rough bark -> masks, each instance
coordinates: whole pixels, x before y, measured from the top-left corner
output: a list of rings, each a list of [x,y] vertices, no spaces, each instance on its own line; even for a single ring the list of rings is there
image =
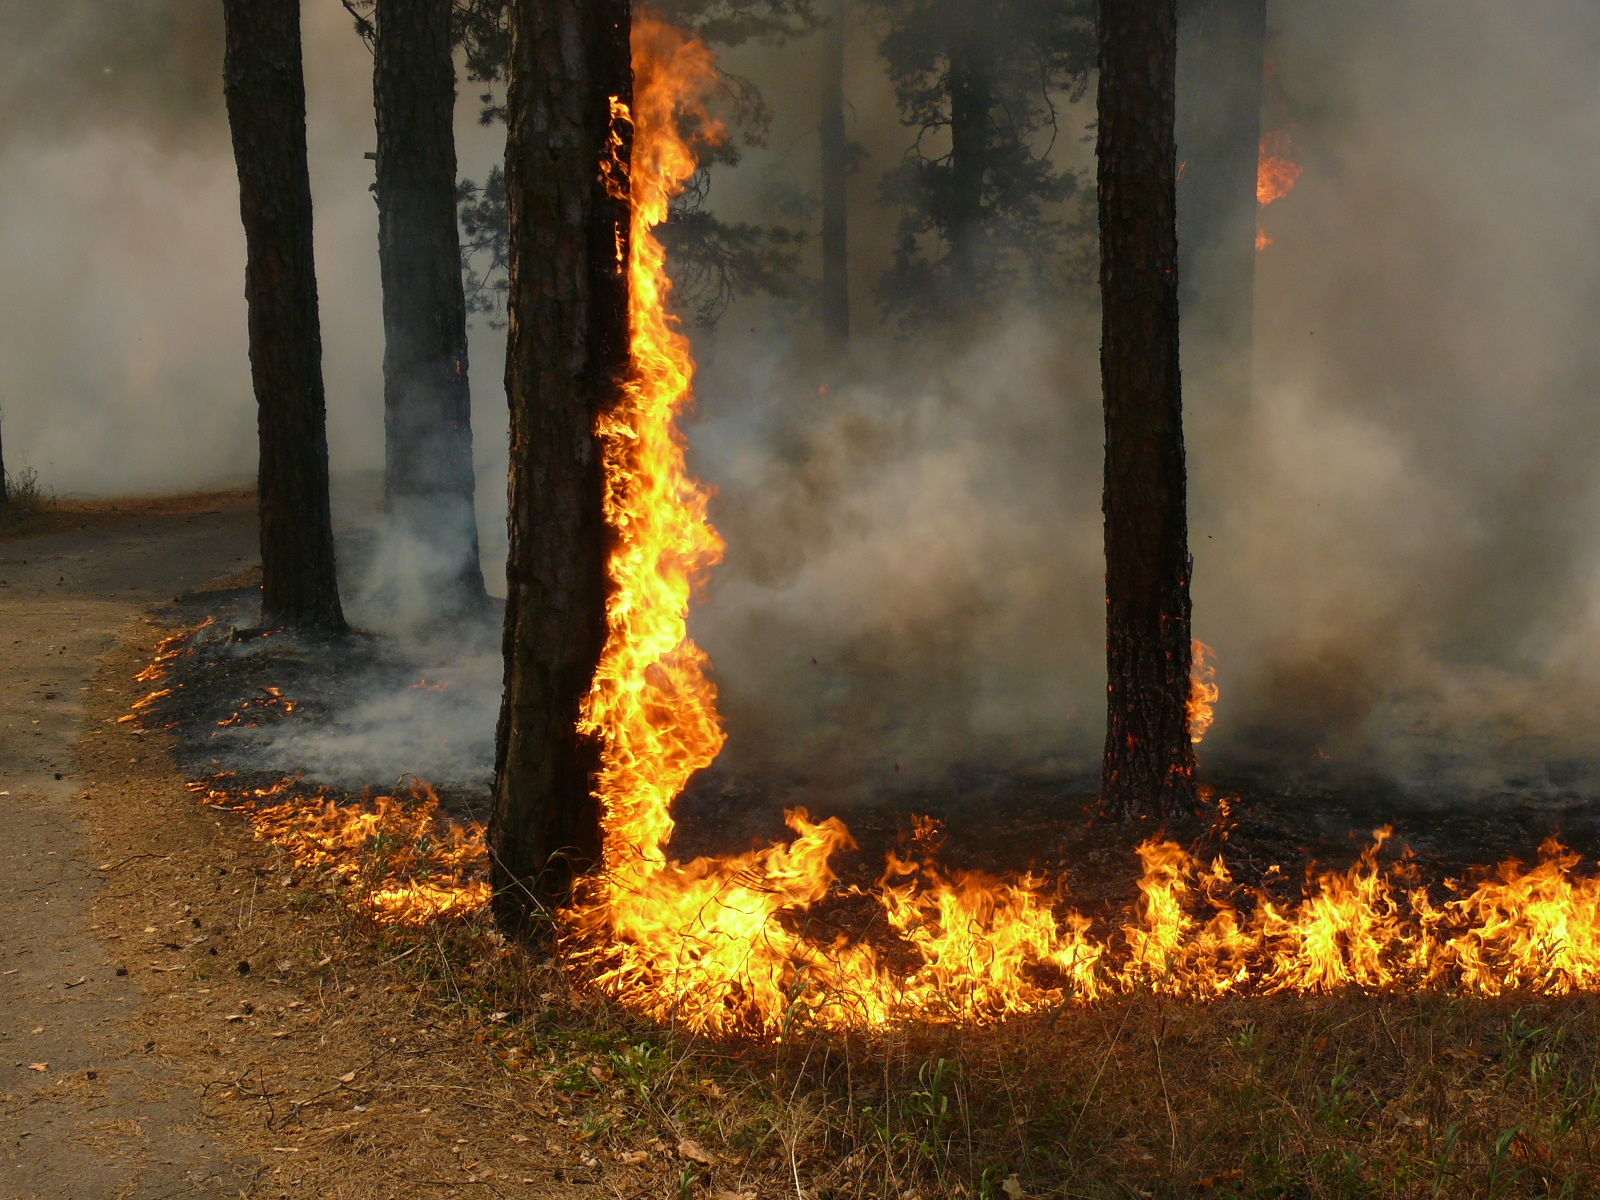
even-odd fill
[[[386,450],[385,503],[394,528],[417,552],[412,571],[428,592],[432,610],[445,613],[481,606],[487,599],[480,562],[475,506],[466,313],[456,212],[456,158],[454,136],[455,73],[451,36],[451,0],[377,0],[374,87],[377,133],[376,179],[385,337],[384,374]]]
[[[823,32],[822,106],[820,127],[822,186],[822,298],[824,330],[832,348],[839,349],[849,341],[851,326],[848,268],[848,189],[849,153],[844,117],[845,0],[833,0],[829,6],[828,23]]]
[[[1185,377],[1192,405],[1197,395],[1215,416],[1241,415],[1248,409],[1252,379],[1253,288],[1256,260],[1257,186],[1266,41],[1266,0],[1179,0],[1179,29],[1177,151],[1184,168],[1177,190]]]
[[[225,96],[240,185],[241,212],[247,243],[246,290],[251,370],[258,410],[260,539],[263,574],[262,618],[265,625],[337,632],[345,627],[338,592],[331,521],[319,313],[313,257],[312,206],[306,147],[305,101],[298,0],[225,0]]]
[[[596,415],[616,401],[627,365],[627,283],[619,261],[628,229],[627,203],[609,194],[600,169],[610,153],[610,98],[631,99],[630,0],[513,0],[506,173],[511,251],[506,381],[511,410],[508,593],[505,633],[506,684],[497,737],[497,769],[490,829],[497,916],[515,928],[566,896],[574,874],[596,859],[600,844],[599,812],[591,791],[599,747],[576,733],[576,722],[605,641],[607,531],[602,514],[603,478]]]
[[[1191,647],[1185,463],[1182,422],[1175,196],[1174,93],[1177,0],[1101,0],[1098,160],[1103,323],[1102,364],[1106,442],[1104,501],[1107,608],[1108,717],[1101,798],[1107,813],[1128,818],[1168,814],[1193,804],[1195,759],[1187,725]]]

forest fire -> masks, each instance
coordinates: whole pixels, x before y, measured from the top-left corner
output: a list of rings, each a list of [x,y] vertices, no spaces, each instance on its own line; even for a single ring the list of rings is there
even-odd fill
[[[834,862],[856,844],[842,820],[788,812],[793,839],[736,855],[672,860],[673,804],[695,773],[716,761],[725,741],[707,656],[687,635],[694,586],[721,559],[722,542],[707,520],[709,490],[689,475],[677,419],[693,401],[691,347],[670,312],[665,252],[655,232],[697,167],[684,127],[714,140],[716,67],[708,49],[666,25],[644,18],[634,28],[635,92],[632,108],[614,104],[615,119],[632,123],[632,163],[607,171],[614,188],[626,186],[633,216],[627,255],[633,371],[620,406],[600,421],[606,476],[605,515],[614,532],[607,643],[582,715],[582,728],[600,742],[604,861],[566,914],[574,963],[592,982],[641,1014],[699,1031],[781,1036],[799,1021],[830,1028],[872,1028],[909,1020],[974,1024],[1142,991],[1201,1001],[1230,994],[1443,988],[1490,996],[1522,990],[1549,995],[1600,989],[1600,878],[1579,873],[1579,856],[1552,839],[1532,867],[1509,861],[1480,878],[1433,880],[1381,828],[1351,868],[1310,874],[1298,893],[1280,871],[1258,886],[1239,884],[1222,856],[1202,858],[1160,834],[1139,845],[1138,899],[1120,917],[1074,905],[1064,879],[1033,872],[1006,877],[943,865],[941,824],[921,816],[870,887],[841,882]],[[383,924],[418,924],[479,913],[489,900],[483,827],[442,822],[437,796],[424,784],[350,804],[291,779],[254,789],[217,777],[192,786],[206,803],[245,814],[259,837],[285,849],[297,869]],[[1219,694],[1213,650],[1194,643],[1189,731],[1198,744],[1213,725]],[[188,635],[167,639],[139,682],[161,685]],[[871,918],[849,929],[819,911],[824,900],[852,903]],[[130,721],[151,714],[172,689],[161,686],[137,703]],[[282,695],[271,691],[256,707],[278,707]]]
[[[795,840],[730,857],[668,860],[672,804],[693,773],[714,761],[725,739],[704,654],[686,634],[690,596],[697,578],[720,559],[722,544],[707,520],[707,489],[688,475],[676,418],[692,401],[693,358],[667,307],[670,289],[657,228],[697,166],[680,128],[719,129],[705,101],[717,78],[709,51],[671,28],[646,18],[634,30],[635,96],[631,168],[630,321],[634,373],[623,406],[599,426],[606,448],[606,517],[616,533],[606,647],[582,723],[603,745],[598,787],[606,836],[603,875],[571,914],[602,986],[651,1016],[717,1032],[751,1027],[776,1034],[799,1016],[830,1025],[875,1025],[902,1016],[977,1021],[1140,987],[1199,997],[1243,989],[1307,991],[1449,981],[1490,993],[1516,986],[1561,991],[1586,986],[1597,966],[1594,919],[1600,881],[1573,879],[1574,856],[1552,842],[1531,872],[1512,865],[1461,898],[1435,904],[1427,887],[1410,884],[1408,859],[1390,872],[1379,867],[1384,830],[1350,872],[1319,875],[1304,902],[1282,906],[1263,895],[1240,897],[1221,858],[1206,867],[1171,842],[1145,842],[1137,920],[1122,930],[1128,956],[1111,971],[1108,939],[1091,936],[1091,920],[1066,908],[1061,887],[1033,874],[1007,880],[937,866],[937,825],[919,822],[909,858],[892,855],[872,897],[921,963],[908,973],[891,970],[877,950],[839,934],[819,942],[803,932],[804,912],[838,887],[830,859],[854,843],[841,821],[788,813]],[[1196,742],[1209,729],[1218,692],[1207,648],[1197,643],[1191,725]],[[1301,168],[1263,145],[1263,205],[1288,193]]]

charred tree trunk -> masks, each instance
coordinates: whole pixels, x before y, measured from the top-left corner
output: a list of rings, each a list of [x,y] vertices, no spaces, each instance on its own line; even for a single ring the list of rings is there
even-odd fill
[[[975,5],[968,5],[960,15],[963,26],[952,39],[948,73],[951,136],[949,208],[946,217],[952,267],[950,275],[954,301],[959,305],[974,303],[979,274],[984,218],[984,187],[991,145],[991,115],[994,102],[992,72],[983,33],[976,27],[980,16]]]
[[[1179,0],[1178,159],[1185,165],[1179,182],[1180,278],[1186,389],[1216,415],[1245,413],[1252,387],[1252,336],[1262,92],[1266,45],[1266,0]]]
[[[820,130],[822,182],[822,296],[824,329],[832,348],[839,349],[849,341],[851,327],[848,264],[848,195],[849,149],[845,131],[844,106],[845,0],[831,0],[828,26],[824,29],[822,99]]]
[[[1101,800],[1107,813],[1128,818],[1168,814],[1193,804],[1195,759],[1187,725],[1191,654],[1185,458],[1182,423],[1175,195],[1174,86],[1176,52],[1176,0],[1101,0],[1098,159],[1103,323],[1102,362],[1106,440],[1104,500],[1107,607],[1108,721]]]
[[[331,516],[319,315],[313,255],[312,202],[308,168],[299,0],[225,0],[225,96],[240,185],[241,211],[247,246],[246,289],[252,378],[258,407],[260,544],[263,570],[262,617],[264,624],[325,631],[345,629],[337,586]]]
[[[506,683],[497,736],[497,768],[490,831],[497,916],[515,928],[566,896],[574,875],[597,858],[600,840],[599,813],[591,788],[599,747],[575,732],[581,701],[588,691],[605,639],[607,529],[602,515],[603,479],[596,415],[616,402],[628,362],[627,282],[620,260],[630,221],[626,200],[609,195],[601,166],[610,154],[610,99],[631,100],[630,0],[513,0],[506,173],[511,243],[507,388],[511,410],[508,593],[505,633]]]
[[[415,569],[434,612],[446,613],[484,606],[487,598],[480,562],[475,503],[466,313],[456,209],[456,161],[453,121],[456,90],[451,31],[451,0],[377,0],[374,87],[377,133],[377,195],[385,336],[384,375],[386,448],[385,502],[395,532],[420,551]]]

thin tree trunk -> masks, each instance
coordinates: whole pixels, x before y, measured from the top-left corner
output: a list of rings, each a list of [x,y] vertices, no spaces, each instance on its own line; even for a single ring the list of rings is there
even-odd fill
[[[831,346],[837,350],[849,341],[851,326],[848,266],[848,187],[849,155],[844,116],[845,0],[831,0],[828,24],[823,33],[822,107],[820,127],[822,181],[822,209],[823,325]]]
[[[1179,184],[1180,275],[1186,381],[1191,399],[1198,394],[1216,415],[1244,413],[1248,409],[1252,380],[1253,289],[1256,260],[1257,186],[1266,41],[1266,0],[1179,0],[1178,156],[1184,167]]]
[[[1185,463],[1182,424],[1175,199],[1174,86],[1176,51],[1176,0],[1101,0],[1098,160],[1103,323],[1102,364],[1106,437],[1104,500],[1107,607],[1108,721],[1102,780],[1102,801],[1107,813],[1129,818],[1168,814],[1193,804],[1195,759],[1187,725],[1191,654]]]
[[[337,586],[331,519],[319,314],[313,255],[312,208],[307,153],[299,0],[223,0],[226,30],[225,95],[240,185],[241,211],[247,246],[246,288],[252,377],[258,408],[260,541],[263,573],[262,617],[264,624],[325,631],[345,629]]]
[[[981,17],[973,4],[964,6],[960,18],[963,26],[952,37],[947,83],[950,106],[951,153],[950,158],[951,188],[947,218],[950,249],[952,298],[959,306],[975,301],[985,213],[983,204],[986,169],[991,148],[992,70],[982,33],[976,26]]]
[[[6,474],[4,465],[3,442],[3,420],[0,420],[0,506],[9,502],[9,494]]]
[[[377,128],[377,193],[385,339],[386,508],[397,532],[420,549],[415,568],[436,613],[483,606],[487,599],[480,561],[475,505],[466,313],[456,212],[456,161],[453,120],[456,91],[451,32],[451,0],[377,0],[374,87]]]
[[[574,874],[595,860],[600,848],[599,813],[591,791],[599,746],[575,732],[580,709],[604,645],[607,533],[602,514],[603,474],[595,418],[618,399],[628,360],[627,281],[623,270],[629,214],[626,199],[608,194],[601,167],[611,154],[611,100],[631,101],[630,0],[511,0],[512,49],[506,170],[511,245],[507,389],[511,408],[508,593],[505,633],[506,683],[497,737],[497,769],[490,829],[497,916],[515,928],[567,894]]]

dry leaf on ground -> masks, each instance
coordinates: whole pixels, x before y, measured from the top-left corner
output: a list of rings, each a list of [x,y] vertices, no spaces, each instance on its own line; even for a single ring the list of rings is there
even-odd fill
[[[691,1139],[679,1139],[677,1146],[677,1152],[680,1158],[709,1166],[717,1165],[718,1160],[715,1155]]]

